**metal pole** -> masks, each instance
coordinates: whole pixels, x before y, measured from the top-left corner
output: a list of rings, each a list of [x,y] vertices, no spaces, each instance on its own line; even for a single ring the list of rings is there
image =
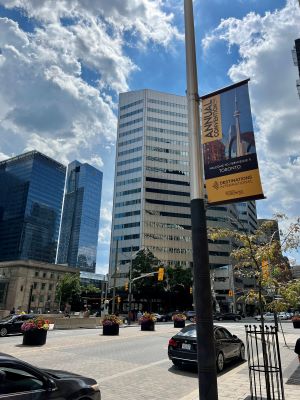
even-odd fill
[[[128,293],[129,297],[128,298],[128,308],[129,306],[128,313],[128,325],[132,324],[131,323],[131,312],[132,294],[132,266],[133,260],[132,247],[131,249],[131,256],[129,274],[129,278]]]
[[[116,313],[115,312],[115,305],[116,287],[116,276],[117,272],[118,254],[118,239],[116,242],[116,248],[115,263],[114,274],[113,287],[113,291],[112,308],[112,314]]]
[[[28,314],[30,314],[31,308],[31,302],[33,290],[33,285],[31,285],[29,294],[28,307]]]
[[[189,129],[191,136],[191,210],[194,286],[194,296],[196,316],[198,376],[199,384],[199,395],[202,400],[218,400],[215,345],[214,338],[213,321],[212,298],[210,279],[206,220],[206,212],[204,202],[203,161],[201,147],[201,140],[197,75],[195,44],[193,9],[192,0],[184,0],[186,59],[187,91]]]

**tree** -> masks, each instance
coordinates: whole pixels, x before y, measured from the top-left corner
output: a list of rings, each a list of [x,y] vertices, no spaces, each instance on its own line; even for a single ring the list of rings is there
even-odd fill
[[[65,304],[68,303],[73,305],[79,301],[80,301],[81,288],[80,281],[80,273],[65,273],[60,279],[57,285],[56,290],[56,297],[60,307]]]

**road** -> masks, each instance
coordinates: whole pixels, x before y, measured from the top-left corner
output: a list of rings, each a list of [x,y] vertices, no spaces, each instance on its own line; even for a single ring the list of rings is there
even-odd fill
[[[42,347],[22,347],[22,336],[9,336],[5,338],[0,338],[0,351],[8,353],[38,366],[53,369],[63,369],[95,378],[100,385],[103,400],[122,399],[134,400],[141,399],[154,400],[158,399],[175,400],[183,399],[198,388],[197,373],[193,371],[182,371],[173,366],[167,356],[168,339],[178,331],[171,323],[156,323],[156,332],[142,332],[138,326],[120,328],[120,336],[102,336],[102,329],[59,330],[49,331],[46,345]],[[226,326],[234,334],[244,340],[244,322],[223,322],[218,325]],[[241,365],[232,363],[222,375],[222,379],[233,370],[241,367]],[[292,329],[291,324],[284,324],[287,330]]]

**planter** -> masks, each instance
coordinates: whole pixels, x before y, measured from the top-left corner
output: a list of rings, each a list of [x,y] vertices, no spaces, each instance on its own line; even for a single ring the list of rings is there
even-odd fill
[[[33,329],[31,330],[25,331],[23,337],[23,345],[34,346],[40,346],[45,344],[46,342],[47,334],[47,330],[41,329]]]
[[[174,320],[174,328],[181,328],[185,327],[185,320],[177,320],[179,321]]]
[[[113,324],[111,325],[103,325],[103,335],[119,335],[119,324]]]
[[[293,327],[296,328],[300,329],[300,320],[295,320],[297,321],[293,321]]]
[[[155,329],[155,325],[154,321],[144,321],[146,322],[141,322],[141,331],[154,331]]]

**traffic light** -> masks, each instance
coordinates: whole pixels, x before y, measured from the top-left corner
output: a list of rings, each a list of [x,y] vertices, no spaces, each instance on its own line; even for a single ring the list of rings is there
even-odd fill
[[[158,271],[158,281],[162,281],[164,277],[164,267],[160,267]]]
[[[190,294],[194,293],[193,292],[193,287],[191,285],[190,290]]]
[[[121,301],[121,297],[119,296],[118,295],[116,301],[117,299],[117,303],[120,303]]]
[[[128,282],[125,282],[124,288],[125,286],[125,291],[128,291]]]
[[[228,295],[229,297],[233,297],[233,290],[229,290]]]

